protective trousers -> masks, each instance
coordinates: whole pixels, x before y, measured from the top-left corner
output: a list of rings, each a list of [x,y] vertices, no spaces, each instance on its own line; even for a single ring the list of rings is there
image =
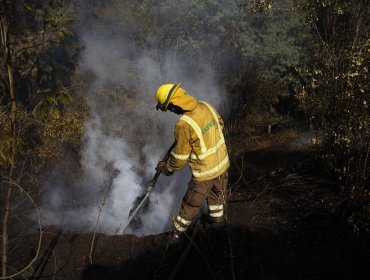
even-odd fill
[[[205,199],[207,200],[208,212],[209,219],[213,222],[220,222],[223,220],[224,210],[224,205],[226,198],[226,190],[228,182],[228,174],[226,170],[225,172],[216,178],[204,181],[197,181],[193,179],[189,182],[187,193],[185,195],[182,202],[181,208],[178,215],[174,221],[174,231],[179,234],[186,231],[187,227],[192,223],[193,219],[197,216],[200,207]]]

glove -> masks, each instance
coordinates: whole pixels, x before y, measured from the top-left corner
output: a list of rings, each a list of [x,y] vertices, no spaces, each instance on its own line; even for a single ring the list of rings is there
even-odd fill
[[[157,165],[156,170],[157,171],[165,175],[165,176],[169,176],[173,174],[173,172],[170,172],[167,167],[167,165],[165,161],[159,161]]]

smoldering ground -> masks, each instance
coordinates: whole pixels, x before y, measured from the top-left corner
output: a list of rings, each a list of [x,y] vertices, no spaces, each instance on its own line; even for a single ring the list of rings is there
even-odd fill
[[[45,182],[42,202],[43,214],[43,223],[47,225],[52,224],[65,231],[87,232],[94,230],[107,234],[132,233],[132,228],[127,226],[127,219],[137,197],[142,194],[155,171],[156,164],[163,156],[174,140],[173,132],[178,116],[168,112],[156,112],[155,90],[163,83],[171,83],[184,82],[183,87],[191,94],[198,98],[207,100],[217,107],[221,102],[221,92],[216,82],[217,76],[211,64],[206,62],[206,53],[198,59],[202,68],[196,69],[189,66],[186,60],[173,60],[175,53],[171,50],[164,51],[159,59],[156,55],[156,50],[147,48],[140,51],[134,50],[129,37],[124,37],[125,31],[121,35],[107,36],[110,25],[105,29],[81,28],[77,31],[83,47],[80,57],[78,72],[89,76],[87,92],[79,93],[85,95],[89,108],[89,116],[85,124],[81,151],[80,170],[70,170],[68,164],[61,162],[58,168],[49,174]],[[149,209],[142,216],[142,226],[133,232],[138,235],[154,234],[170,230],[171,219],[177,212],[191,176],[188,165],[171,177],[161,176],[152,194]]]

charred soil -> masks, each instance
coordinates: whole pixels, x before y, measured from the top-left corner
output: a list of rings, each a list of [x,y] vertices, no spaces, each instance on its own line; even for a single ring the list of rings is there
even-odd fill
[[[121,236],[97,236],[93,254],[93,263],[89,259],[92,234],[64,234],[50,228],[45,231],[39,258],[29,275],[22,275],[28,279],[186,279],[370,279],[370,237],[364,234],[356,235],[347,222],[346,201],[336,184],[325,179],[318,168],[313,165],[308,149],[288,149],[286,144],[248,153],[240,149],[235,161],[239,169],[234,166],[230,169],[230,192],[227,204],[227,222],[219,228],[202,225],[197,234],[183,263],[176,268],[176,276],[173,271],[186,248],[186,244],[181,248],[167,247],[167,234],[139,237],[129,235]],[[20,265],[30,259],[35,252],[37,236],[26,236],[18,245],[12,254]],[[251,194],[251,189],[255,191],[256,195]]]

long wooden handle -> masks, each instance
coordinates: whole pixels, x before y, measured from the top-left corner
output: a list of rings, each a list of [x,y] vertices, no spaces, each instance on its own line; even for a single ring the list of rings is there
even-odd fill
[[[157,181],[161,172],[157,171],[156,172],[154,176],[150,182],[146,190],[146,191],[141,199],[140,203],[136,207],[131,210],[129,214],[128,221],[127,225],[129,225],[131,221],[132,221],[139,211],[140,209],[146,202],[149,198],[149,196]],[[169,157],[172,150],[176,144],[176,140],[171,146],[165,155],[163,159],[163,161],[167,161]]]
[[[154,176],[150,182],[148,187],[147,190],[147,191],[151,191],[151,190],[155,185],[159,177],[160,173],[160,171],[156,171],[155,175]],[[171,152],[175,146],[176,145],[176,141],[175,141],[168,150],[163,159],[161,160],[167,162],[168,159],[171,153]]]
[[[168,160],[171,153],[176,144],[176,141],[174,141],[174,142],[170,147],[165,155],[163,159],[163,161],[167,161]]]

